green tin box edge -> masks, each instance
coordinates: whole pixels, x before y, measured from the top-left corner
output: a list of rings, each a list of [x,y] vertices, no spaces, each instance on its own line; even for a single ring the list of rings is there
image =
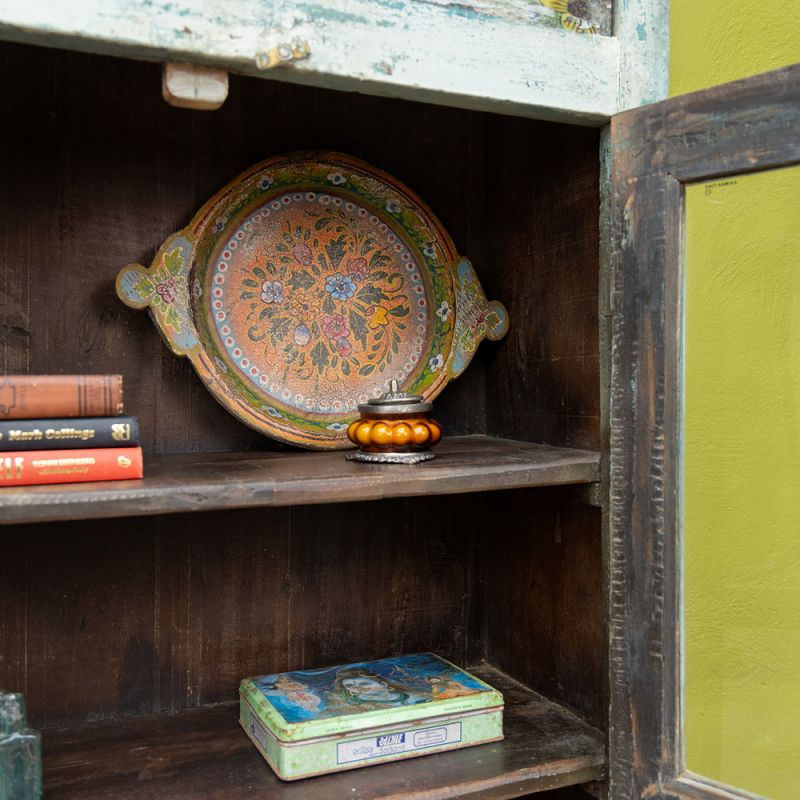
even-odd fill
[[[384,725],[316,739],[292,743],[281,742],[262,724],[258,712],[241,696],[239,724],[258,751],[281,780],[291,781],[429,755],[500,741],[504,738],[503,731],[503,706],[452,715],[438,715],[413,721],[403,720],[393,725]],[[365,735],[373,737],[426,732],[427,725],[442,727],[459,726],[459,741],[395,754],[381,755],[362,760],[353,759],[348,763],[338,763],[338,748],[350,744],[359,744]],[[253,726],[254,721],[259,725],[264,742],[260,741]]]

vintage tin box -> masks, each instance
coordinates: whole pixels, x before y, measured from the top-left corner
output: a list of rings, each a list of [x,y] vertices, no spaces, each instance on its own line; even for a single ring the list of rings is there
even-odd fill
[[[502,739],[503,696],[481,680],[433,654],[419,654],[366,662],[360,662],[324,669],[292,672],[244,679],[240,687],[240,725],[281,779],[292,780],[484,743]]]

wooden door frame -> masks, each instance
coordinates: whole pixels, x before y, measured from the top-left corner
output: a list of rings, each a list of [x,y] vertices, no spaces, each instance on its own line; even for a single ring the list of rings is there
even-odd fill
[[[685,771],[682,745],[681,636],[681,345],[685,185],[800,163],[800,64],[630,111],[613,117],[611,127],[611,365],[609,486],[609,680],[610,686],[609,789],[612,800],[643,798],[696,798],[723,800],[754,796]]]

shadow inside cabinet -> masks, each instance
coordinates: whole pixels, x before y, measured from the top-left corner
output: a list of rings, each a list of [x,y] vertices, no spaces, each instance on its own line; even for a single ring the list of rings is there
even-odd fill
[[[424,782],[426,797],[509,797],[602,778],[606,729],[604,611],[600,512],[545,488],[349,503],[347,496],[325,504],[120,517],[9,525],[0,539],[0,685],[25,694],[32,724],[44,730],[47,797],[242,797],[277,786],[305,800],[326,796],[326,778],[280,785],[236,725],[234,702],[239,680],[250,675],[432,650],[465,667],[488,670],[510,697],[505,742],[332,776],[353,798],[413,798]],[[203,202],[242,170],[272,154],[301,149],[339,149],[398,176],[428,203],[475,266],[486,292],[507,305],[512,327],[503,342],[482,344],[471,366],[436,402],[436,415],[450,436],[479,434],[560,448],[600,449],[600,367],[598,318],[598,131],[232,76],[229,100],[215,113],[170,108],[160,98],[160,65],[0,44],[0,64],[18,79],[0,87],[5,146],[0,157],[0,236],[6,256],[0,266],[0,370],[7,373],[122,372],[126,383],[126,409],[139,417],[145,452],[166,459],[179,453],[293,452],[245,428],[216,404],[184,360],[169,354],[146,315],[124,307],[114,294],[114,277],[126,262],[148,263],[163,238],[185,225]]]
[[[243,170],[269,156],[288,151],[326,149],[348,152],[396,176],[418,193],[442,221],[462,254],[471,259],[488,296],[504,302],[510,314],[510,333],[500,342],[483,342],[468,370],[437,399],[435,413],[449,436],[482,434],[594,451],[600,447],[598,293],[599,134],[596,130],[232,76],[230,96],[220,111],[203,113],[169,107],[160,97],[160,65],[1,43],[0,60],[6,74],[19,76],[0,87],[4,145],[0,158],[0,235],[5,255],[0,268],[0,370],[7,373],[121,372],[124,376],[126,410],[138,416],[145,453],[287,450],[241,424],[213,400],[186,360],[170,354],[147,315],[122,305],[113,287],[118,270],[129,262],[149,263],[163,239],[187,224],[200,205]]]
[[[226,792],[242,791],[254,781],[280,784],[237,727],[234,700],[241,677],[430,650],[481,673],[507,696],[505,742],[421,759],[404,775],[400,764],[353,772],[367,797],[430,769],[430,786],[459,785],[450,796],[469,796],[477,780],[506,797],[528,784],[544,788],[600,778],[604,759],[602,605],[597,509],[554,499],[546,489],[480,495],[394,500],[329,506],[252,510],[10,527],[0,546],[2,683],[26,692],[32,722],[44,730],[46,783],[51,797],[100,797],[113,786],[116,797],[134,797],[143,786],[176,798],[191,797],[200,775],[213,788],[217,769],[225,777]],[[291,784],[294,795],[314,798],[316,780]],[[240,761],[244,772],[233,780]]]

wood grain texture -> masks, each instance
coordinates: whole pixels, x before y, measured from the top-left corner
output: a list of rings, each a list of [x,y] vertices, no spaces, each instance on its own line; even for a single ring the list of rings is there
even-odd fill
[[[475,588],[476,529],[473,522],[481,501],[471,498],[446,498],[442,504],[433,499],[410,498],[379,505],[358,503],[348,505],[344,514],[336,514],[327,506],[303,507],[292,510],[292,557],[293,589],[290,613],[291,635],[290,664],[342,664],[342,653],[360,653],[357,660],[382,658],[388,653],[434,652],[459,663],[480,656],[479,598]]]
[[[2,540],[0,562],[16,566],[0,587],[0,683],[24,691],[35,725],[175,710],[230,699],[243,669],[284,663],[288,637],[287,604],[290,526],[287,510],[245,512],[238,517],[239,526],[220,535],[225,520],[213,513],[200,520],[185,515],[169,518],[117,520],[111,528],[105,521],[11,528]]]
[[[520,487],[590,483],[599,478],[599,453],[546,446],[479,436],[449,438],[436,448],[437,458],[417,465],[365,464],[346,460],[344,451],[305,453],[220,453],[153,456],[146,460],[144,480],[0,489],[0,524],[84,518],[135,516],[187,511],[342,502],[434,494],[450,494]]]
[[[681,333],[683,181],[712,179],[719,176],[783,166],[800,161],[798,110],[800,106],[800,65],[627,112],[614,120],[611,128],[613,258],[610,466],[610,785],[611,797],[713,797],[716,787],[682,779],[680,655],[680,551]]]
[[[462,498],[423,498],[301,509],[261,509],[128,519],[9,527],[0,542],[0,685],[25,693],[32,725],[42,726],[184,709],[235,699],[240,679],[246,675],[316,667],[412,652],[435,651],[460,664],[480,655],[474,576],[475,530],[468,523],[480,510],[479,498]]]
[[[766,169],[766,165],[795,163],[800,157],[800,143],[793,134],[800,124],[800,89],[798,85],[798,66],[794,65],[701,91],[681,95],[664,102],[618,115],[613,122],[613,158],[618,162],[620,171],[662,175],[667,172],[682,183]],[[646,133],[637,149],[629,150],[628,145],[634,128]]]
[[[528,439],[564,446],[597,449],[600,445],[598,284],[599,232],[599,137],[596,131],[493,117],[488,128],[487,213],[492,234],[487,240],[486,269],[480,277],[489,296],[501,296],[509,311],[510,330],[503,344],[485,356],[488,393],[486,430],[494,435]]]
[[[106,723],[49,731],[44,734],[45,784],[48,798],[92,800],[118,800],[168,797],[172,800],[234,800],[259,796],[282,800],[307,800],[348,797],[358,800],[436,800],[440,798],[469,797],[496,800],[592,780],[602,776],[604,759],[603,738],[599,731],[493,669],[483,667],[474,671],[503,692],[506,702],[504,741],[399,763],[382,765],[288,784],[278,780],[238,726],[238,704],[226,704],[174,715],[149,716],[120,723]]]
[[[266,5],[258,0],[227,0],[210,9],[186,0],[144,7],[135,0],[87,0],[67,14],[58,0],[42,0],[34,5],[6,4],[0,9],[0,36],[7,40],[159,61],[167,59],[201,64],[239,73],[342,90],[587,124],[600,124],[618,110],[619,48],[616,40],[603,36],[592,36],[501,18],[464,3],[406,2],[376,3],[369,0],[323,0],[300,4],[285,0],[276,0]],[[311,55],[306,59],[265,71],[258,69],[256,55],[298,38],[309,43]]]
[[[625,0],[613,4],[613,29],[620,48],[620,79],[618,109],[620,111],[659,101],[669,96],[669,0]]]
[[[599,509],[564,501],[548,491],[528,490],[487,495],[485,501],[488,526],[496,526],[496,533],[479,541],[479,560],[482,570],[486,657],[492,663],[560,703],[570,706],[598,728],[606,727],[605,646],[605,625],[603,595],[603,571]]]

